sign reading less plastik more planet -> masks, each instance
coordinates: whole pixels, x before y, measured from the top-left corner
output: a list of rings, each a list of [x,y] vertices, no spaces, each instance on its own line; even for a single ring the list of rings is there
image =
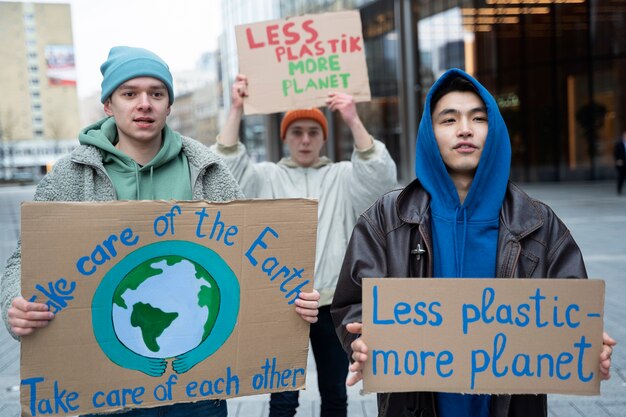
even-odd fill
[[[235,28],[240,72],[248,77],[248,96],[244,102],[244,113],[249,114],[265,114],[297,109],[323,106],[329,92],[339,91],[349,93],[358,102],[371,100],[360,16],[359,11],[343,11],[296,17],[238,26]]]
[[[548,393],[598,395],[600,390],[599,361],[603,340],[604,281],[580,279],[425,279],[369,278],[363,280],[363,338],[368,346],[368,361],[363,373],[365,392],[425,391],[500,394],[529,394]]]
[[[23,416],[57,416],[107,413],[126,408],[148,408],[162,405],[300,389],[305,385],[309,325],[297,315],[293,304],[299,292],[312,290],[318,204],[315,200],[287,199],[211,203],[203,201],[115,201],[102,203],[80,202],[34,202],[22,204],[22,293],[25,298],[47,304],[56,316],[48,326],[21,340],[21,404]]]

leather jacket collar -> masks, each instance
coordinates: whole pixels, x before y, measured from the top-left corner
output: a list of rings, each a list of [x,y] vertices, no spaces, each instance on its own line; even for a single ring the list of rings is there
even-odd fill
[[[510,181],[501,210],[500,219],[500,227],[505,229],[514,239],[518,241],[541,227],[545,221],[543,213],[539,206],[537,201],[530,197],[516,185]],[[406,223],[415,224],[423,224],[429,228],[430,213],[429,215],[430,196],[421,185],[419,180],[415,179],[400,192],[396,201],[396,209],[399,219]]]

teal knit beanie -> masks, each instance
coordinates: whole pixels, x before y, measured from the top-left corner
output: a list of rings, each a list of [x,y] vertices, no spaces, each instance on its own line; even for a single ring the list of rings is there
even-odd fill
[[[153,77],[163,82],[168,90],[169,100],[170,106],[174,100],[172,75],[167,64],[158,56],[152,52],[142,48],[138,48],[123,46],[117,46],[110,49],[107,60],[101,65],[100,70],[103,75],[101,101],[103,104],[121,84],[128,80],[139,77]]]

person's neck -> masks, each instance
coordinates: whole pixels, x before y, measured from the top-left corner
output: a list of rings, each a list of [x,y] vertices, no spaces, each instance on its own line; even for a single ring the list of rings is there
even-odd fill
[[[462,176],[455,176],[451,178],[457,191],[461,204],[463,204],[465,199],[466,198],[470,188],[473,180],[473,175],[472,177]]]
[[[163,140],[162,135],[148,142],[140,142],[126,138],[125,140],[120,134],[120,139],[116,145],[116,148],[134,160],[138,164],[143,166],[147,164],[156,156],[160,149]]]

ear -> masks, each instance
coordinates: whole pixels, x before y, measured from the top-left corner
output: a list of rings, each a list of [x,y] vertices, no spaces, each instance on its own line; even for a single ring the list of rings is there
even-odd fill
[[[171,105],[169,105],[167,109],[166,117],[167,116],[169,116],[171,112]]]
[[[113,112],[111,109],[111,99],[109,98],[107,98],[103,105],[104,111],[107,116],[113,116]]]

